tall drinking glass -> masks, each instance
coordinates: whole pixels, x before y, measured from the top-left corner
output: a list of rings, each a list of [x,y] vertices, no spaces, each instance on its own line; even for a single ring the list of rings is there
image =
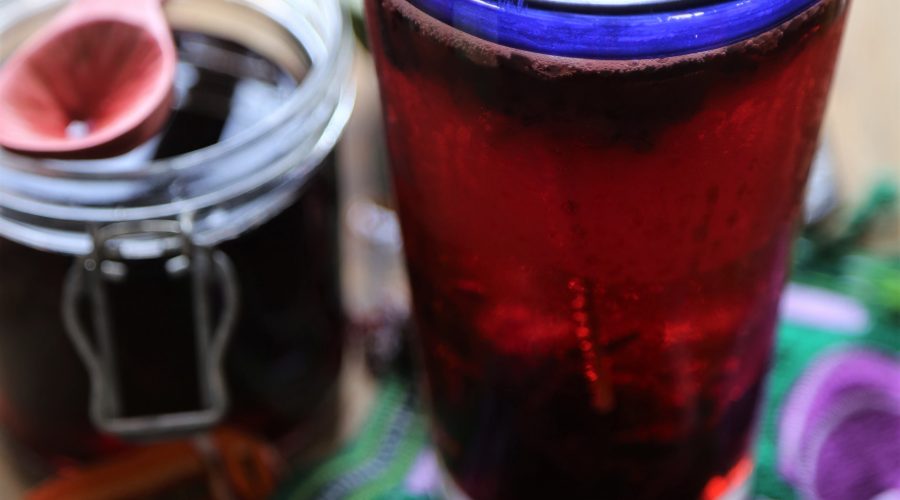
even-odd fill
[[[436,442],[450,482],[471,498],[734,498],[745,488],[754,465],[750,447],[771,353],[778,300],[785,279],[791,240],[827,97],[849,0],[367,0],[369,26],[380,82],[393,171]]]

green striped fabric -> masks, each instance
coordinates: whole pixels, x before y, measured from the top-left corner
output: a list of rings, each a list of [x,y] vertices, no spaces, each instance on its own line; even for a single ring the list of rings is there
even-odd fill
[[[289,479],[279,488],[274,498],[280,500],[321,500],[426,499],[429,495],[417,495],[404,491],[405,480],[416,459],[428,449],[425,421],[419,412],[415,394],[406,382],[397,378],[388,378],[382,385],[371,413],[357,436],[341,450],[324,461],[309,468],[292,470],[288,475]]]

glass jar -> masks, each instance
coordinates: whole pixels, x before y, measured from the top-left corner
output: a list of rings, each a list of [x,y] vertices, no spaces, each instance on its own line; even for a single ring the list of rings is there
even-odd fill
[[[393,175],[436,443],[452,484],[472,498],[734,498],[744,496],[753,467],[752,440],[771,355],[780,293],[786,277],[791,243],[829,89],[849,2],[838,0],[367,0],[368,23],[380,84]]]
[[[301,426],[332,402],[342,354],[344,324],[338,287],[337,200],[333,150],[352,109],[354,90],[350,76],[352,35],[336,1],[329,0],[171,0],[165,7],[180,52],[171,119],[158,136],[122,157],[99,160],[50,160],[27,158],[0,150],[0,420],[13,441],[55,464],[93,459],[129,446],[129,442],[207,430],[223,420],[273,439]],[[0,3],[0,61],[65,3],[58,0],[20,1]]]

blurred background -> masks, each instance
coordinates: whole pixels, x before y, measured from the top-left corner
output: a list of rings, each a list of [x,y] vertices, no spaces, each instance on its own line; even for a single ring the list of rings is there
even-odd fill
[[[810,190],[807,225],[796,249],[794,280],[785,299],[776,368],[760,443],[756,495],[761,498],[795,498],[797,494],[789,472],[780,469],[778,456],[783,410],[802,381],[812,373],[820,357],[851,353],[848,363],[858,362],[872,352],[896,356],[900,349],[900,57],[900,3],[896,0],[856,0],[853,6],[831,98],[820,154]],[[411,405],[400,395],[408,388],[397,388],[391,367],[405,356],[403,324],[408,314],[408,296],[402,264],[398,229],[391,207],[376,81],[372,61],[363,43],[358,44],[355,65],[358,88],[358,102],[338,152],[342,189],[341,213],[343,282],[346,307],[355,326],[341,381],[342,416],[336,431],[325,439],[317,456],[292,470],[294,477],[280,494],[284,497],[309,498],[346,478],[343,473],[363,464],[373,455],[399,465],[393,470],[362,482],[360,488],[377,484],[383,498],[428,497],[434,482],[434,465],[421,424],[406,424],[398,432],[408,437],[406,454],[384,455],[388,427],[371,425],[371,415],[378,412],[399,411]],[[0,498],[19,498],[23,490],[7,460],[0,460]],[[365,441],[369,444],[350,466],[343,452]],[[348,2],[358,33],[362,37],[361,4]],[[863,446],[881,437],[877,431],[845,446]],[[802,426],[818,425],[805,416]],[[344,461],[337,467],[333,452]],[[816,372],[817,377],[833,376]]]
[[[890,0],[867,1],[857,1],[853,5],[831,98],[826,127],[826,145],[833,156],[839,204],[847,211],[864,203],[878,183],[900,183],[900,49],[900,33],[895,22],[900,13],[900,4]],[[870,243],[872,249],[896,254],[900,249],[900,222],[896,219],[885,218],[884,224],[874,231]],[[895,216],[900,208],[895,206]]]

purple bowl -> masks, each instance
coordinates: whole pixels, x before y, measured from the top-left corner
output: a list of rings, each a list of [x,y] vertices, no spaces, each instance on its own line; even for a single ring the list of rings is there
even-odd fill
[[[870,499],[886,491],[900,487],[900,360],[865,348],[833,352],[820,357],[795,385],[782,409],[779,431],[778,468],[784,477],[811,498],[827,500]]]

